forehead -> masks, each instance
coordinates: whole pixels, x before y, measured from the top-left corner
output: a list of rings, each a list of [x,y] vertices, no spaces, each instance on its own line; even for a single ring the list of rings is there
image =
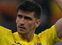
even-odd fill
[[[35,13],[35,12],[24,11],[22,10],[18,10],[17,15],[29,16],[34,17]]]

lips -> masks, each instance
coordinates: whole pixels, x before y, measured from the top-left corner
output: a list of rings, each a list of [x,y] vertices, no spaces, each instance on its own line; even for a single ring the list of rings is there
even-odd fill
[[[19,26],[20,29],[25,29],[25,27]]]

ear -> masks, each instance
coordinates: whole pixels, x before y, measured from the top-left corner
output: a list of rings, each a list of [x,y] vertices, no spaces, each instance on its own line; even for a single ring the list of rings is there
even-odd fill
[[[37,28],[40,24],[40,19],[37,19],[35,24]]]

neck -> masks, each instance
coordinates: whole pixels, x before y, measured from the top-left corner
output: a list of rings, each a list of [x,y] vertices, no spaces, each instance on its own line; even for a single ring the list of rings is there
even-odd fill
[[[23,38],[21,39],[25,40],[29,42],[33,39],[34,35],[34,32],[30,33],[26,33],[22,34],[23,33],[19,34],[20,38]]]

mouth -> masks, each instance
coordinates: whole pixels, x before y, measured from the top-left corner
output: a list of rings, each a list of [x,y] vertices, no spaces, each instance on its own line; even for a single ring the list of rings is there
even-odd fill
[[[19,26],[20,29],[25,29],[25,27]]]

